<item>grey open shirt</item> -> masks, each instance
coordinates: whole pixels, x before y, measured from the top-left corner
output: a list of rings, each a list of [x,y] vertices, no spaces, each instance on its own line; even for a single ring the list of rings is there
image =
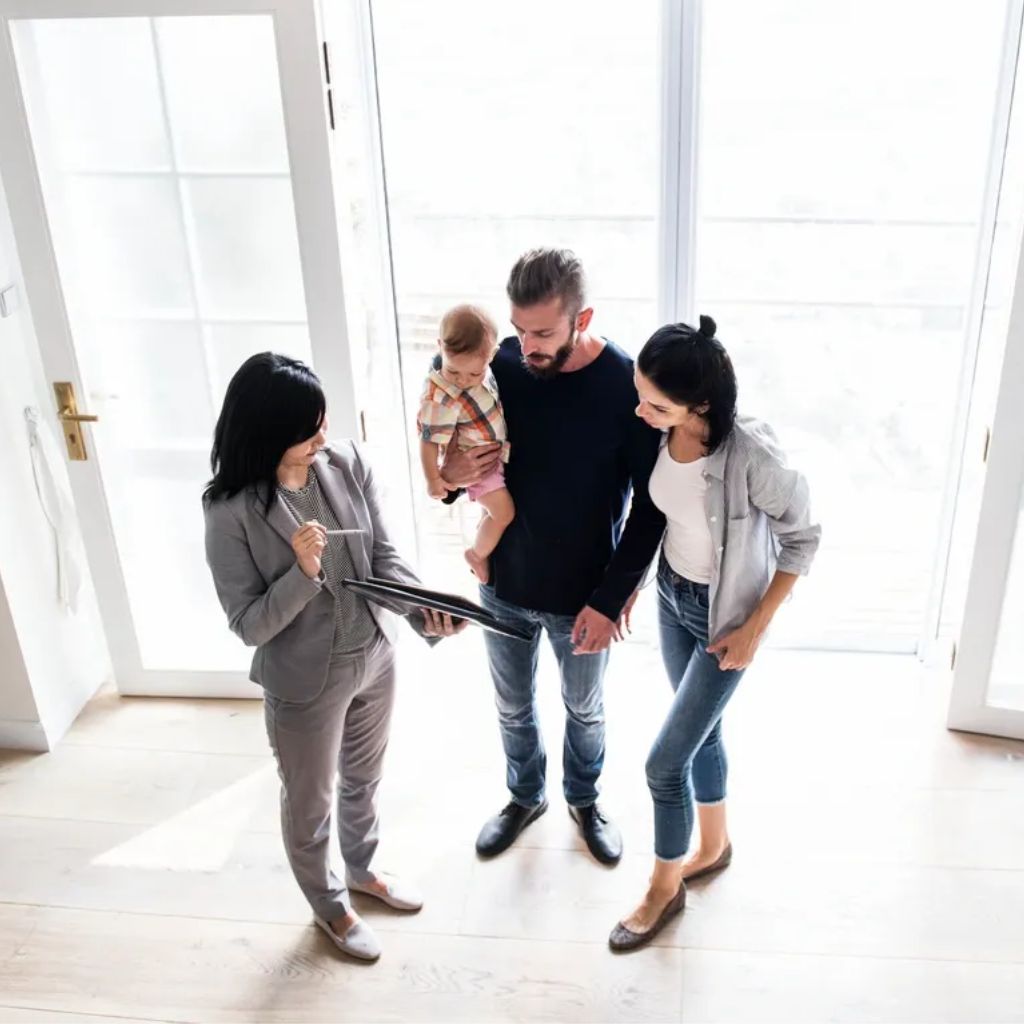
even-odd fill
[[[748,417],[739,417],[733,431],[720,448],[707,459],[704,474],[708,484],[705,500],[707,518],[714,545],[715,568],[710,588],[709,635],[713,640],[743,624],[756,609],[777,570],[806,576],[820,544],[821,528],[811,519],[809,487],[803,475],[787,465],[774,433],[767,424]]]

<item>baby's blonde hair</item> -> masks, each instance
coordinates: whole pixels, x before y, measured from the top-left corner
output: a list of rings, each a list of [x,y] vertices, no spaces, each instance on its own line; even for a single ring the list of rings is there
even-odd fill
[[[459,355],[476,353],[485,348],[493,348],[497,342],[497,326],[491,317],[481,308],[468,304],[461,304],[451,309],[443,316],[440,327],[440,342],[446,354]]]

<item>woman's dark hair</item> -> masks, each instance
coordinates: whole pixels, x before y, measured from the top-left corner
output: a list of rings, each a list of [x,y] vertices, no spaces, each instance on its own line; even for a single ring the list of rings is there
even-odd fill
[[[265,351],[247,359],[231,378],[215,429],[211,457],[212,478],[204,490],[205,503],[232,496],[247,488],[254,487],[265,500],[265,508],[268,512],[278,490],[277,470],[286,449],[313,437],[319,430],[325,416],[326,400],[319,379],[311,369],[299,360]]]
[[[706,448],[708,455],[717,450],[730,434],[735,424],[737,399],[737,381],[731,361],[723,345],[716,337],[717,326],[710,316],[700,316],[698,330],[684,323],[667,325],[657,330],[646,343],[637,360],[637,368],[660,391],[674,402],[689,407],[694,413],[706,405],[706,410],[699,413],[708,424],[709,432]]]

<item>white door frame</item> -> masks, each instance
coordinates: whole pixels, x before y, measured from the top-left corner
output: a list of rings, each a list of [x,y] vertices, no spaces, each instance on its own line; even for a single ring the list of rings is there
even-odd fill
[[[998,639],[1007,582],[1021,508],[1024,483],[1024,245],[1020,251],[1011,306],[1006,347],[993,426],[974,553],[953,680],[948,717],[949,728],[1024,739],[1024,710],[995,707],[988,703],[990,677]]]
[[[1004,179],[1004,174],[1024,22],[1024,0],[1009,0],[1006,12],[1003,47],[997,86],[984,193],[980,215],[971,288],[966,306],[967,313],[957,396],[954,407],[954,424],[947,461],[939,531],[929,593],[918,650],[920,661],[933,661],[940,638],[944,606],[946,602],[958,499],[964,475],[966,460],[974,454],[971,448],[974,389],[980,353],[982,326],[990,281],[993,250]]]
[[[659,316],[662,323],[695,322],[695,287],[699,110],[701,0],[662,0],[661,103],[662,107],[661,168],[659,229]]]
[[[330,400],[333,425],[338,434],[357,436],[358,422],[337,231],[337,211],[332,188],[332,169],[317,0],[0,0],[0,172],[7,192],[28,305],[32,315],[47,379],[72,381],[79,395],[84,394],[31,138],[14,52],[10,22],[17,19],[239,15],[271,15],[273,20],[309,333],[316,365]],[[197,672],[144,669],[98,461],[68,462],[69,474],[119,690],[125,694],[160,694],[226,697],[257,695],[245,672]],[[51,425],[60,437],[55,407],[50,406]]]

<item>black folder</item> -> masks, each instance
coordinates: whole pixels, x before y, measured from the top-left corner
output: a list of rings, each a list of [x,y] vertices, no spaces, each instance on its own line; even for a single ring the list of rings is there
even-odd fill
[[[366,598],[386,606],[402,605],[410,609],[427,608],[448,614],[457,619],[465,619],[495,633],[525,641],[532,639],[530,634],[515,626],[502,621],[482,607],[461,596],[435,591],[422,587],[370,577],[365,580],[345,579],[343,585]]]

